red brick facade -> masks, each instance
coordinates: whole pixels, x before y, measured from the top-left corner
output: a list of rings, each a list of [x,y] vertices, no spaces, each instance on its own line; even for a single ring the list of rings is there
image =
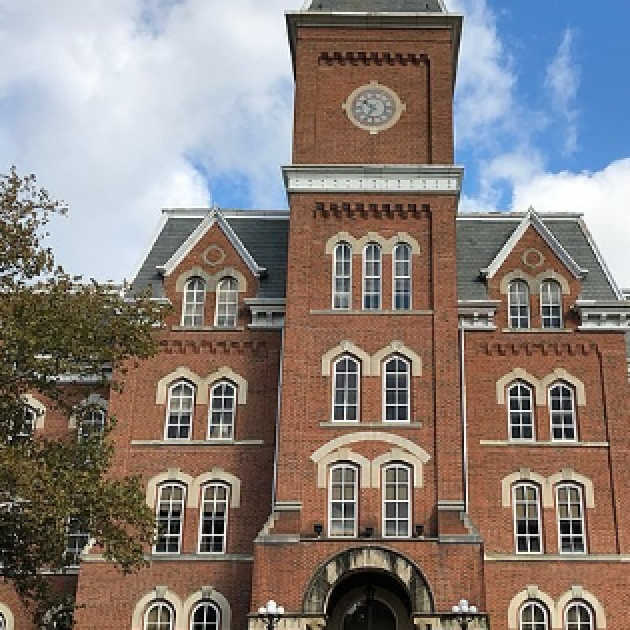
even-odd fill
[[[198,605],[213,605],[221,630],[263,627],[255,611],[271,598],[285,607],[279,630],[455,628],[451,607],[464,596],[481,611],[471,627],[499,630],[613,630],[627,625],[630,513],[624,509],[630,482],[628,383],[624,315],[617,330],[610,314],[598,328],[589,325],[584,308],[624,314],[628,309],[591,246],[600,284],[615,297],[581,303],[595,285],[595,269],[581,270],[571,254],[536,214],[508,218],[510,227],[480,267],[467,269],[463,261],[494,217],[483,218],[467,233],[457,217],[459,187],[444,182],[453,175],[453,89],[461,19],[445,15],[399,18],[394,26],[373,16],[359,26],[346,18],[317,21],[301,13],[289,17],[296,81],[293,163],[323,181],[310,191],[286,173],[290,207],[283,330],[271,316],[259,326],[253,315],[267,272],[257,270],[220,212],[211,214],[160,263],[164,294],[175,307],[158,355],[129,371],[123,392],[110,394],[108,412],[117,416],[115,473],[141,475],[152,507],[163,484],[179,484],[185,494],[180,548],[175,553],[148,552],[150,568],[124,578],[92,551],[86,551],[78,573],[78,629],[219,630],[213,620],[196,626]],[[354,89],[374,81],[393,90],[406,106],[397,124],[373,134],[352,124],[341,105]],[[202,492],[212,482],[226,485],[229,503],[224,547],[218,553],[199,552]],[[358,418],[351,422],[335,421],[336,360],[349,356],[358,367]],[[385,419],[387,360],[398,357],[406,364],[409,417],[390,423]],[[169,439],[164,420],[172,410],[173,385],[186,382],[193,392],[192,428],[186,439]],[[235,389],[233,431],[224,441],[208,435],[216,384],[227,383]],[[333,471],[338,464],[354,471],[347,521],[355,530],[345,537],[335,529]],[[402,535],[388,535],[385,501],[391,490],[384,472],[390,464],[406,471],[409,501],[397,499]],[[403,310],[394,308],[394,247],[401,242],[411,247],[411,305]],[[334,308],[335,245],[352,244],[349,308]],[[380,308],[364,307],[365,244],[381,245]],[[220,280],[229,276],[239,285],[237,325],[220,325],[214,317]],[[184,326],[181,313],[188,280],[204,279],[203,322]],[[520,280],[528,286],[528,326],[518,329],[510,318],[511,282]],[[542,321],[544,285],[550,279],[561,293],[559,326]],[[517,383],[529,397],[520,420],[532,436],[515,437],[512,388]],[[551,392],[561,385],[572,406],[559,427]],[[29,628],[14,598],[5,586],[0,601],[15,612],[15,628]],[[150,625],[149,612],[162,603],[172,625]],[[561,525],[561,491],[579,499]],[[520,489],[528,489],[527,522],[518,524]],[[420,165],[408,184],[394,168]],[[362,607],[377,618],[365,622],[351,615]],[[475,281],[483,294],[465,294]]]

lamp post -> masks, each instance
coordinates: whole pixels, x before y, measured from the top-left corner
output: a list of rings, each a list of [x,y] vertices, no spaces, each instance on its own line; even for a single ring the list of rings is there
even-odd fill
[[[277,624],[280,618],[284,613],[284,609],[282,606],[278,606],[274,600],[269,600],[265,606],[258,609],[258,613],[263,619],[266,626],[267,630],[274,630],[274,628]]]
[[[477,607],[473,605],[469,605],[469,602],[465,599],[461,599],[458,604],[452,607],[452,611],[455,615],[455,618],[462,630],[468,630],[469,624],[475,620],[478,612]]]

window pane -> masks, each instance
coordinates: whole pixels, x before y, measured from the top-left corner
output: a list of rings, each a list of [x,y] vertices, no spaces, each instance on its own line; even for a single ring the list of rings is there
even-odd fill
[[[183,487],[175,484],[166,484],[159,487],[158,492],[158,498],[156,508],[156,516],[158,532],[158,537],[155,546],[155,551],[162,553],[179,553],[180,549],[183,524],[184,507],[184,502],[185,492]]]
[[[208,435],[208,439],[233,439],[235,409],[236,405],[236,387],[230,383],[226,382],[222,382],[214,386],[211,391],[211,410],[209,414]]]
[[[339,465],[331,469],[330,475],[329,498],[329,536],[356,536],[357,485],[358,477],[356,469],[349,465]]]
[[[406,244],[400,243],[394,249],[393,278],[393,310],[407,310],[411,309],[411,248]]]
[[[508,297],[509,325],[510,328],[522,329],[529,328],[529,305],[530,299],[528,286],[524,281],[517,280],[509,284]]]
[[[408,362],[399,357],[393,357],[385,362],[384,367],[384,420],[389,421],[408,422],[410,418],[410,367]]]
[[[554,281],[544,281],[541,286],[541,319],[543,328],[562,328],[562,294],[560,285]]]
[[[352,251],[350,246],[346,243],[341,243],[336,246],[334,253],[333,295],[333,308],[338,309],[349,309],[351,305],[352,269]]]
[[[212,602],[203,602],[195,609],[192,620],[192,626],[191,630],[218,630],[219,626],[219,613],[217,608]]]
[[[576,438],[576,422],[573,389],[564,384],[560,383],[551,387],[549,391],[549,402],[552,440],[563,441],[574,441]]]
[[[410,522],[411,509],[410,500],[410,484],[411,476],[410,469],[403,465],[393,465],[384,469],[383,474],[383,536],[409,536],[411,531]]]
[[[202,553],[225,553],[226,547],[227,522],[228,514],[228,487],[222,484],[211,484],[204,487],[202,494],[201,515],[201,531],[199,545],[199,551]]]
[[[238,284],[235,278],[229,277],[223,279],[218,283],[216,295],[216,304],[215,325],[219,327],[235,327],[237,323],[238,293]]]
[[[533,415],[532,392],[531,388],[523,383],[519,383],[512,384],[508,389],[508,405],[509,433],[510,439],[516,440],[533,439]]]
[[[203,325],[203,319],[205,300],[205,282],[200,278],[192,278],[186,284],[184,290],[182,310],[182,326],[199,327]]]
[[[381,251],[380,246],[374,243],[370,243],[365,247],[364,254],[364,275],[363,298],[363,308],[367,310],[377,310],[381,308]]]
[[[526,553],[537,553],[541,551],[541,540],[540,517],[538,490],[536,486],[522,484],[514,487],[513,492],[513,505],[515,525],[515,539],[517,552]]]
[[[187,383],[183,382],[170,387],[169,393],[166,432],[167,439],[189,439],[191,436],[192,420],[192,411],[194,404],[194,388]]]
[[[333,380],[334,384],[333,399],[333,421],[357,421],[359,417],[359,385],[360,379],[359,364],[357,360],[352,357],[342,357],[334,363],[334,375]]]
[[[557,513],[559,537],[559,551],[562,553],[583,553],[586,551],[582,496],[582,491],[581,487],[568,485],[558,486],[556,494],[557,504]]]

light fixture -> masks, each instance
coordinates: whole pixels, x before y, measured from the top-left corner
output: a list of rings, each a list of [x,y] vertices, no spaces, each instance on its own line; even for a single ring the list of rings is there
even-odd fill
[[[475,620],[478,614],[477,606],[470,605],[467,599],[461,599],[457,605],[452,606],[452,612],[455,616],[456,621],[459,623],[461,630],[468,630],[469,624]]]
[[[321,535],[323,531],[323,525],[320,523],[315,523],[313,528],[314,530],[314,532],[318,538],[322,536]]]
[[[278,606],[274,599],[270,599],[265,606],[258,609],[258,614],[262,617],[267,629],[268,630],[274,630],[274,627],[277,625],[280,618],[285,612],[283,606]]]
[[[424,525],[422,524],[415,524],[414,529],[414,536],[417,538],[422,538],[424,535]]]

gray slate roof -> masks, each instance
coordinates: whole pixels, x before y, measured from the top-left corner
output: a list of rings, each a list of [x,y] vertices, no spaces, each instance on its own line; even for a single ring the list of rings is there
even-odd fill
[[[503,215],[503,219],[498,213],[496,219],[480,215],[474,218],[460,218],[457,222],[457,250],[458,298],[465,300],[478,300],[487,299],[485,280],[479,274],[480,270],[489,266],[507,240],[520,223],[523,215]],[[614,291],[585,234],[577,220],[573,218],[546,218],[542,215],[543,222],[578,265],[588,271],[582,282],[582,299],[613,300],[617,299]]]
[[[460,300],[482,300],[488,298],[484,280],[480,275],[480,270],[489,266],[506,241],[521,222],[522,215],[510,215],[497,213],[496,215],[460,215],[457,222],[457,248],[458,296]],[[254,212],[240,211],[232,213],[225,211],[224,217],[257,263],[266,268],[267,272],[261,279],[258,297],[271,298],[284,298],[285,294],[288,239],[288,215],[264,216]],[[580,223],[573,217],[561,218],[556,215],[551,219],[542,215],[541,219],[580,267],[589,270],[582,283],[582,299],[616,300],[615,293]],[[132,283],[134,292],[151,286],[155,297],[163,297],[162,279],[155,267],[166,263],[202,220],[202,216],[188,217],[175,214],[169,216]]]
[[[308,10],[313,11],[319,10],[323,11],[344,12],[364,12],[368,13],[375,12],[379,13],[384,12],[418,12],[443,13],[444,11],[439,0],[312,0]]]

